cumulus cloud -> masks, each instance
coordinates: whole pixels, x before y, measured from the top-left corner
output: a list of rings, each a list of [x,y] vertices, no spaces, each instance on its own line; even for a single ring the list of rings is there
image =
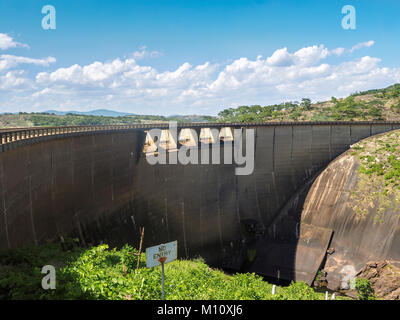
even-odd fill
[[[322,45],[318,46],[314,45],[309,47],[304,47],[292,54],[288,52],[286,47],[281,49],[276,50],[268,59],[267,57],[267,62],[270,66],[285,67],[293,65],[301,65],[305,66],[310,65],[317,64],[320,60],[325,59],[328,55],[332,54],[329,50]]]
[[[267,63],[272,66],[289,66],[293,64],[294,62],[293,55],[289,54],[288,52],[286,46],[285,48],[279,49],[274,52],[271,56],[267,58]]]
[[[11,48],[20,47],[24,47],[29,48],[29,46],[25,44],[20,43],[13,40],[13,38],[9,36],[10,35],[4,33],[0,33],[0,49],[2,50],[6,50]]]
[[[13,71],[10,71],[3,75],[0,75],[0,91],[6,90],[25,91],[34,89],[34,84],[27,76],[25,71],[21,70],[17,70]]]
[[[97,85],[104,86],[105,81],[112,81],[114,76],[125,71],[131,70],[132,65],[137,65],[134,59],[127,59],[123,61],[119,59],[116,59],[109,63],[95,62],[89,65],[83,66],[83,67],[77,64],[67,68],[60,68],[53,72],[41,72],[36,77],[37,83],[74,84],[78,84],[82,85],[89,84],[96,86]]]
[[[307,47],[302,48],[292,54],[288,52],[287,47],[280,49],[276,50],[267,60],[268,64],[272,66],[281,66],[286,67],[292,65],[314,65],[318,63],[322,60],[332,55],[341,56],[346,52],[351,53],[362,48],[368,48],[374,45],[374,41],[371,40],[366,42],[362,42],[355,45],[350,49],[346,50],[345,48],[340,47],[330,50],[329,50],[323,45],[315,45]]]
[[[140,64],[135,57],[102,62],[98,61],[85,65],[75,65],[38,73],[32,80],[26,78],[26,74],[9,73],[0,80],[0,87],[5,88],[7,81],[19,91],[25,86],[28,94],[14,99],[15,95],[12,90],[8,93],[13,105],[31,111],[57,108],[61,110],[75,109],[86,110],[97,108],[104,108],[141,113],[172,114],[204,113],[215,114],[224,108],[247,104],[260,104],[265,105],[290,100],[300,100],[303,96],[316,100],[323,100],[335,96],[345,96],[355,91],[381,87],[400,81],[400,68],[387,68],[381,66],[382,61],[375,57],[365,56],[355,60],[342,53],[372,46],[373,42],[356,44],[352,49],[337,48],[330,50],[323,45],[314,45],[291,52],[286,48],[278,49],[266,58],[259,56],[254,60],[243,57],[222,65],[206,62],[199,65],[192,65],[186,62],[175,69],[161,72],[151,66]],[[327,58],[332,55],[339,56],[341,61],[334,64],[328,62]],[[42,65],[52,63],[45,58]]]

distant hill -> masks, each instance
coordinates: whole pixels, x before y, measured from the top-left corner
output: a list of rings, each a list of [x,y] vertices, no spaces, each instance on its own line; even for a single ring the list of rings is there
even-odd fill
[[[97,110],[86,111],[88,112],[72,111],[62,111],[52,110],[44,111],[43,113],[53,114],[58,115],[65,115],[69,114],[84,115],[98,116],[113,117],[118,117],[135,115],[136,114],[120,112],[104,109],[95,109]]]
[[[312,103],[310,99],[303,98],[301,102],[289,102],[273,105],[262,106],[258,105],[242,106],[226,109],[220,112],[217,117],[200,115],[174,115],[170,116],[150,115],[140,115],[101,109],[86,112],[49,110],[41,113],[8,113],[0,114],[0,128],[30,127],[39,126],[91,125],[120,124],[149,123],[155,123],[172,121],[183,122],[271,122],[294,121],[364,121],[368,120],[393,121],[400,121],[400,83],[385,88],[365,91],[355,93],[346,98],[337,98],[333,97],[328,101]]]
[[[97,110],[86,111],[88,112],[74,111],[66,111],[48,110],[41,113],[46,114],[52,114],[60,116],[71,115],[83,115],[92,116],[115,117],[122,117],[131,116],[135,117],[139,119],[148,120],[163,120],[167,121],[188,122],[203,122],[208,120],[208,116],[196,115],[181,115],[161,116],[157,116],[139,115],[131,113],[127,113],[115,111],[104,109],[95,109]]]
[[[183,122],[206,122],[213,117],[196,115],[180,116],[181,115],[168,117],[155,115],[139,115],[129,114],[107,110],[95,110],[88,112],[61,112],[53,110],[48,110],[50,111],[38,113],[26,113],[22,112],[18,113],[8,113],[0,114],[0,128],[32,127],[41,126],[56,126],[79,125],[104,125],[111,124],[115,125],[122,124],[122,125],[142,123],[156,123],[172,121]]]

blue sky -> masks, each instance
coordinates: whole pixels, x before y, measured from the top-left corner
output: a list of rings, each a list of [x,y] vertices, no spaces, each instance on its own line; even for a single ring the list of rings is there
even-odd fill
[[[0,0],[0,111],[87,110],[101,108],[145,114],[215,114],[224,108],[247,104],[265,105],[290,100],[300,100],[304,95],[315,101],[335,96],[344,96],[355,91],[385,86],[400,81],[398,54],[400,47],[400,1],[355,0],[347,1],[323,0],[273,0],[156,1],[152,0],[138,1],[74,1]],[[53,5],[56,10],[56,30],[44,30],[41,26],[42,15],[41,10],[44,5]],[[356,30],[343,30],[341,23],[343,16],[341,10],[344,5],[353,5],[356,10]]]

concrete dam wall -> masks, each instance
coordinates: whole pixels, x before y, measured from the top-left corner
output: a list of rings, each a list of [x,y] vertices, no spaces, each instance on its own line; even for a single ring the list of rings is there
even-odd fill
[[[165,164],[149,165],[143,152],[147,130],[158,127],[165,130],[165,125],[155,125],[37,128],[1,131],[0,174],[0,249],[14,248],[26,244],[50,241],[66,235],[76,236],[85,245],[106,242],[113,246],[128,243],[138,246],[140,227],[145,227],[144,245],[148,246],[163,242],[178,240],[179,257],[203,256],[210,264],[241,270],[248,254],[252,239],[258,238],[252,227],[267,231],[270,238],[278,239],[282,234],[313,239],[323,239],[323,244],[315,246],[318,258],[329,242],[330,233],[323,230],[307,235],[306,226],[300,230],[296,224],[279,225],[279,215],[293,195],[333,159],[359,140],[375,134],[400,128],[400,123],[364,122],[308,123],[199,124],[178,124],[178,131],[187,128],[193,129],[200,135],[203,128],[242,128],[243,132],[249,129],[255,129],[255,163],[253,174],[245,176],[235,175],[236,164]],[[297,275],[292,271],[297,268],[293,250],[300,256],[301,249],[280,250],[283,256],[280,264],[287,264],[288,273],[281,278],[309,277],[306,271]],[[274,276],[279,264],[265,266],[265,261],[274,251],[273,247],[262,260],[262,249],[253,267],[258,273]],[[221,147],[210,144],[210,148]]]

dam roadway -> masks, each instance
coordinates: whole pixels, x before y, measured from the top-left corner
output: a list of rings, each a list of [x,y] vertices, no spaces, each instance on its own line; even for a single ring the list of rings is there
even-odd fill
[[[254,170],[251,175],[235,175],[236,164],[163,164],[150,165],[143,150],[146,138],[146,131],[154,128],[168,129],[168,124],[154,124],[20,128],[0,131],[0,251],[24,245],[56,240],[63,236],[78,237],[83,245],[105,242],[112,246],[127,243],[137,247],[140,236],[140,227],[145,227],[144,247],[178,239],[178,256],[182,258],[201,256],[210,264],[238,271],[252,270],[268,277],[302,280],[311,283],[325,256],[333,231],[307,225],[299,225],[298,217],[287,220],[278,218],[282,214],[295,217],[299,211],[293,203],[294,197],[310,183],[323,168],[357,141],[376,134],[400,128],[400,122],[282,122],[278,123],[178,123],[178,131],[188,128],[195,130],[199,135],[203,128],[238,128],[255,130],[255,149]],[[251,258],[252,249],[262,251],[260,239],[270,246],[263,259]],[[304,236],[306,245],[300,244]]]

